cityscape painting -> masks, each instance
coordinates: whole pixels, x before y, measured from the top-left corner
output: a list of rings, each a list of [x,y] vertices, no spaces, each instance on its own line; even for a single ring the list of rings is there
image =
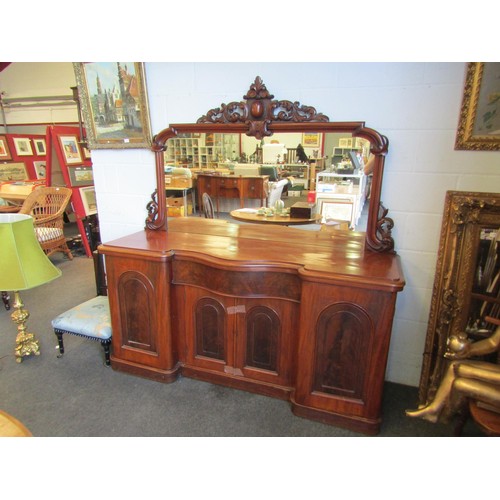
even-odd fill
[[[86,63],[74,63],[74,67],[83,119],[87,134],[89,149],[122,148],[146,148],[151,146],[151,138],[144,70],[143,63],[125,62],[90,62]]]

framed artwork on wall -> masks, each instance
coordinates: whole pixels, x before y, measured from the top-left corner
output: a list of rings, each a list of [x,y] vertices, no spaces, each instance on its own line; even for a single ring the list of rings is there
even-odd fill
[[[79,189],[84,209],[86,216],[92,215],[97,213],[97,207],[95,190],[95,186],[90,186],[86,187],[82,187]]]
[[[33,164],[35,171],[37,179],[45,179],[46,177],[46,161],[34,161]]]
[[[7,139],[7,137],[3,135],[0,135],[0,160],[11,160],[12,158],[8,144]]]
[[[34,138],[33,141],[35,147],[35,151],[37,156],[45,156],[46,154],[46,146],[45,139],[41,138]]]
[[[92,167],[88,166],[82,166],[80,167],[68,168],[68,173],[70,178],[70,182],[72,187],[79,186],[88,186],[94,183],[93,176],[93,172]]]
[[[455,146],[455,150],[487,150],[496,151],[500,150],[500,62],[491,62],[487,63],[468,63],[461,110]]]
[[[81,153],[80,148],[78,142],[78,137],[75,135],[70,135],[66,136],[59,136],[59,138],[64,157],[67,164],[82,164],[83,162]]]
[[[31,142],[29,138],[13,138],[14,143],[17,155],[20,156],[33,156],[33,150],[31,144]]]
[[[320,141],[319,136],[320,138],[319,133],[303,133],[302,136],[302,145],[305,147],[319,147]]]
[[[12,163],[0,164],[0,181],[20,181],[28,179],[28,176],[26,168],[25,163],[21,162]]]
[[[84,124],[86,129],[89,149],[98,149],[149,148],[151,144],[151,130],[144,69],[143,63],[131,62],[88,62],[88,63],[73,63],[75,73]]]

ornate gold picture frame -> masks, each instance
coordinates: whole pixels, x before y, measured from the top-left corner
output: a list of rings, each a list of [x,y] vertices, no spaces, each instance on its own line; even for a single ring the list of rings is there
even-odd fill
[[[500,150],[500,62],[490,62],[488,63],[468,63],[463,98],[455,146],[455,150],[487,150],[496,151]]]
[[[448,191],[446,195],[434,285],[419,388],[419,396],[420,404],[426,404],[433,399],[447,365],[447,360],[444,356],[449,338],[465,332],[469,338],[475,340],[491,333],[483,320],[486,316],[499,317],[500,311],[500,193]]]
[[[145,148],[151,147],[151,130],[144,69],[143,63],[131,62],[90,62],[86,63],[73,63],[84,125],[86,130],[89,149],[104,149]]]

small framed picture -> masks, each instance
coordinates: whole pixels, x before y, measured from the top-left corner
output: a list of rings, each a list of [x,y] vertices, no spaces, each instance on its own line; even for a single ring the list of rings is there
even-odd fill
[[[75,135],[71,135],[67,136],[59,136],[61,146],[65,160],[67,164],[82,164],[83,162],[81,153],[80,148],[78,142],[78,137]]]
[[[46,177],[46,162],[44,161],[34,161],[33,163],[37,179],[45,179]]]
[[[326,219],[331,219],[339,221],[347,221],[351,222],[353,214],[353,200],[345,199],[334,199],[330,200],[322,200],[322,203],[320,205],[320,212],[322,216]]]
[[[91,159],[91,154],[90,150],[86,147],[82,147],[83,155],[85,159]]]
[[[79,186],[88,186],[93,184],[93,172],[91,166],[79,166],[77,167],[68,168],[68,173],[70,178],[70,182],[72,187]]]
[[[13,138],[14,143],[17,155],[20,156],[33,156],[33,152],[30,139],[28,138]]]
[[[8,144],[7,139],[7,137],[3,135],[0,135],[0,160],[11,160],[12,158]]]
[[[305,147],[319,147],[320,143],[320,137],[319,133],[303,133],[302,136],[302,145]]]
[[[353,146],[353,139],[351,138],[343,138],[339,139],[339,147],[342,148],[352,148]]]
[[[87,216],[92,215],[97,213],[97,207],[95,190],[95,186],[89,186],[87,187],[83,187],[79,189],[85,214]]]
[[[33,141],[35,147],[35,151],[37,156],[45,156],[46,154],[46,146],[45,139],[43,138],[34,138]]]

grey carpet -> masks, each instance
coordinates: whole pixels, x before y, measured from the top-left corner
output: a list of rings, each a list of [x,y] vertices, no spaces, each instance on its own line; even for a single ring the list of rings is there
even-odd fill
[[[62,436],[117,436],[121,437],[144,436],[294,436],[355,437],[361,434],[294,416],[288,402],[181,377],[173,384],[164,384],[118,372],[103,365],[103,352],[100,343],[69,335],[65,335],[65,355],[57,359],[57,341],[51,326],[51,320],[58,314],[96,295],[93,262],[77,252],[73,261],[57,256],[50,259],[62,270],[62,277],[38,288],[22,292],[22,298],[29,312],[28,331],[36,334],[41,344],[41,355],[28,357],[21,363],[16,363],[13,352],[15,343],[16,329],[9,312],[0,305],[0,408],[23,422],[35,436],[49,437]],[[417,389],[386,382],[383,409],[384,417],[380,436],[452,436],[453,426],[412,420],[404,415],[404,408],[414,408],[417,403]],[[465,431],[470,435],[478,431],[468,426]]]

